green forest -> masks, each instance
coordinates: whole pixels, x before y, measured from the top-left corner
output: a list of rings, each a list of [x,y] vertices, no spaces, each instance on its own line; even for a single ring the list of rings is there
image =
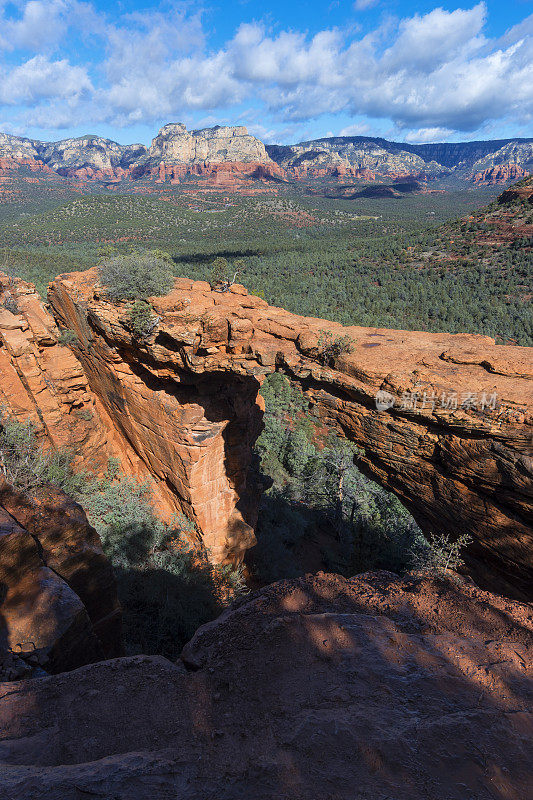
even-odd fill
[[[88,269],[110,254],[159,249],[171,254],[177,276],[207,279],[216,256],[238,264],[239,278],[251,292],[259,292],[271,303],[305,315],[322,317],[348,324],[418,330],[479,333],[525,345],[533,341],[532,315],[526,292],[531,278],[531,243],[525,238],[490,249],[479,243],[483,222],[460,222],[461,215],[473,215],[496,195],[486,190],[413,195],[395,199],[364,198],[347,200],[290,192],[249,197],[176,193],[164,197],[136,195],[85,195],[41,213],[24,214],[0,227],[0,263],[4,271],[31,280],[44,295],[48,281],[61,272]]]

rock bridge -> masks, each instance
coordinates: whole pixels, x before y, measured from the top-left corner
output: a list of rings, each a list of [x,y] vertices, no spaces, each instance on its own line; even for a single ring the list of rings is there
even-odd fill
[[[397,495],[413,515],[425,533],[469,534],[474,538],[465,555],[472,576],[483,586],[523,600],[533,596],[533,348],[497,346],[489,336],[438,334],[343,326],[322,320],[302,317],[274,307],[237,285],[224,295],[212,291],[206,282],[177,279],[171,294],[151,301],[160,322],[148,339],[140,341],[129,331],[125,306],[108,302],[98,287],[95,270],[59,276],[49,287],[49,303],[58,326],[76,332],[74,351],[83,369],[78,377],[92,416],[85,414],[87,453],[95,464],[110,455],[119,456],[125,469],[142,478],[152,478],[157,505],[167,513],[179,512],[194,520],[215,561],[239,558],[253,543],[260,493],[251,468],[253,445],[261,429],[262,412],[258,391],[265,376],[278,370],[301,385],[313,413],[361,448],[360,469]],[[353,341],[352,349],[325,364],[321,352],[325,331],[333,340],[347,336]],[[57,339],[56,323],[43,312],[41,323]],[[37,364],[48,345],[32,343]],[[12,369],[19,374],[24,365],[11,354]],[[71,360],[72,352],[60,347]]]

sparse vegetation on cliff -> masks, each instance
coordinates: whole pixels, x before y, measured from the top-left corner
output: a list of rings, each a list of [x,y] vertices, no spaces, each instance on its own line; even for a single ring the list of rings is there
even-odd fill
[[[118,585],[119,596],[123,609],[124,643],[127,653],[161,654],[174,659],[199,626],[217,616],[229,602],[243,591],[243,582],[239,571],[226,567],[215,567],[208,562],[205,553],[191,548],[187,539],[192,524],[183,516],[166,525],[157,517],[152,506],[150,487],[122,474],[116,461],[110,461],[106,475],[98,478],[73,470],[73,454],[67,449],[45,450],[41,447],[32,424],[14,421],[0,413],[0,473],[9,483],[25,492],[32,492],[47,484],[59,487],[82,505],[90,522],[99,533],[105,553],[113,565]]]
[[[65,329],[61,331],[58,339],[58,343],[67,346],[73,346],[79,343],[77,334],[73,331],[69,329]]]
[[[158,296],[166,294],[171,288],[173,283],[173,270],[170,262],[150,252],[142,253],[135,252],[129,255],[119,255],[108,258],[102,261],[98,269],[100,281],[105,288],[107,295],[113,300],[145,300],[151,296]]]
[[[158,318],[154,316],[152,306],[144,300],[136,300],[127,313],[128,323],[133,333],[136,337],[141,339],[149,335],[154,329],[158,322]]]
[[[328,366],[333,366],[336,360],[339,356],[349,354],[353,349],[353,339],[347,335],[335,337],[330,331],[322,331],[319,338],[318,345],[318,359],[321,364]]]
[[[75,474],[72,468],[73,454],[67,449],[58,450],[44,449],[38,443],[34,426],[30,421],[24,422],[13,421],[0,407],[0,473],[8,483],[26,492],[32,491],[44,484],[50,483],[73,495],[79,491],[83,482],[81,476]]]
[[[395,495],[365,477],[357,467],[358,450],[355,446],[325,429],[308,413],[306,401],[301,391],[280,374],[274,374],[267,379],[261,390],[266,406],[264,430],[256,444],[262,471],[272,485],[263,497],[257,531],[258,544],[251,553],[252,566],[259,580],[266,582],[297,576],[313,569],[325,568],[348,576],[373,569],[384,569],[400,573],[411,569],[438,575],[461,566],[461,550],[470,540],[465,534],[453,542],[444,537],[426,539],[411,516]],[[314,552],[314,562],[308,555]]]

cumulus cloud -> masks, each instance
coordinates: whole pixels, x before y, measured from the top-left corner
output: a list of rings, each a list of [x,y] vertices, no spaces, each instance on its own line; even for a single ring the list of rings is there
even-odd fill
[[[91,92],[93,87],[84,67],[72,66],[66,59],[52,62],[43,56],[36,56],[12,70],[0,83],[0,102],[7,104],[22,103],[26,104],[37,102],[44,99],[59,97],[67,102],[80,99],[83,95]]]
[[[483,1],[469,10],[458,9],[451,12],[438,8],[424,15],[415,14],[412,18],[402,20],[399,25],[399,33],[393,44],[385,53],[381,65],[391,73],[398,69],[405,70],[409,69],[431,73],[441,65],[452,61],[457,58],[464,62],[486,42],[480,34],[486,19],[486,7]]]
[[[32,105],[21,112],[26,119],[41,120],[41,125],[73,125],[98,121],[124,126],[203,113],[232,119],[232,110],[246,103],[260,104],[269,117],[267,132],[293,129],[323,115],[341,114],[389,120],[411,141],[430,141],[451,136],[455,132],[469,132],[505,119],[523,125],[533,118],[533,15],[494,40],[486,36],[487,8],[483,2],[450,11],[441,8],[384,23],[366,34],[352,28],[323,30],[312,36],[300,31],[281,31],[274,35],[261,23],[243,23],[223,46],[211,50],[200,12],[191,11],[189,5],[173,5],[168,10],[116,15],[111,21],[88,4],[72,0],[30,0],[20,6],[19,17],[3,18],[0,4],[0,43],[13,54],[17,48],[38,49],[37,55],[20,59],[16,66],[0,65],[0,103]],[[98,39],[98,58],[89,64],[67,59],[58,48],[69,30],[77,26]],[[343,128],[353,135],[370,132],[363,121]],[[370,7],[372,0],[356,0],[357,11]]]
[[[99,18],[93,7],[89,3],[76,0],[28,0],[21,8],[21,12],[18,17],[8,16],[5,8],[0,7],[0,49],[11,51],[18,48],[38,52],[47,51],[59,44],[71,28],[85,29],[99,26]]]

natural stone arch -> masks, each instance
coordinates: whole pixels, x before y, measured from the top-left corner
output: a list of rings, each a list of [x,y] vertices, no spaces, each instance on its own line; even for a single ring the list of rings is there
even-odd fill
[[[180,508],[194,519],[215,560],[234,557],[252,544],[259,494],[250,477],[251,450],[261,427],[257,393],[263,377],[277,369],[301,384],[314,412],[364,450],[359,464],[366,474],[398,495],[425,532],[470,533],[474,540],[466,555],[473,576],[482,584],[516,597],[531,597],[532,576],[533,348],[498,346],[487,336],[438,334],[343,326],[322,320],[301,317],[271,306],[237,285],[227,294],[213,293],[206,282],[177,279],[174,290],[166,297],[152,299],[160,324],[148,340],[136,341],[125,323],[124,307],[107,302],[97,287],[96,271],[62,276],[50,285],[49,300],[58,324],[75,331],[80,343],[77,352],[90,385],[111,420],[125,452],[157,481],[159,500],[169,508]],[[324,365],[320,343],[325,330],[334,338],[348,336],[353,340],[353,350]],[[395,405],[379,412],[375,400],[378,391],[388,392]],[[405,400],[425,393],[426,399],[409,408]],[[444,407],[454,394],[458,401],[457,409]]]

